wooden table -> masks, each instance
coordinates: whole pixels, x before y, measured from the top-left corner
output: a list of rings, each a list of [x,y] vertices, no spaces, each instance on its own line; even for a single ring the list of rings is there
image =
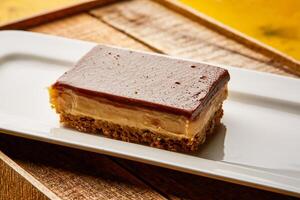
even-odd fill
[[[123,199],[293,199],[291,197],[248,187],[202,177],[126,160],[39,142],[0,134],[0,199]],[[270,52],[268,48],[262,47],[237,36],[229,30],[220,29],[219,25],[213,26],[201,16],[192,12],[183,12],[181,7],[176,4],[169,4],[169,1],[160,2],[145,0],[133,0],[114,3],[101,7],[85,9],[86,11],[47,23],[29,28],[26,30],[101,43],[116,45],[129,48],[155,52],[217,63],[225,64],[289,76],[298,76],[297,71],[290,70],[297,67],[297,62],[283,56]],[[33,21],[31,25],[38,24]]]

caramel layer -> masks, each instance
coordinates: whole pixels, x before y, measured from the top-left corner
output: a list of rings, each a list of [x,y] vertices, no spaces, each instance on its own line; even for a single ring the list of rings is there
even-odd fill
[[[154,132],[158,132],[169,137],[181,138],[184,137],[190,139],[192,139],[197,133],[202,132],[205,126],[213,115],[220,107],[227,96],[227,85],[226,85],[217,92],[204,108],[200,114],[193,120],[182,115],[178,115],[137,107],[131,106],[131,108],[127,106],[114,105],[112,102],[105,100],[89,98],[78,94],[70,89],[66,89],[58,90],[54,88],[50,88],[51,102],[58,113],[64,113],[79,116],[87,116],[96,119],[108,121],[113,123],[141,129],[146,129]]]

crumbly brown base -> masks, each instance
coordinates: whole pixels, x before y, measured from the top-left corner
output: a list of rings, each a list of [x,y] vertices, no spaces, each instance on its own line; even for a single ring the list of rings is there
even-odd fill
[[[192,152],[197,151],[200,144],[204,143],[207,135],[211,134],[216,126],[218,126],[223,115],[222,106],[214,115],[206,126],[204,134],[203,132],[198,133],[192,140],[186,138],[178,139],[169,138],[166,136],[146,130],[144,130],[126,126],[123,126],[109,122],[95,119],[89,117],[81,116],[76,116],[68,114],[60,114],[60,120],[62,124],[68,127],[74,128],[82,132],[98,134],[104,135],[111,138],[125,141],[148,145],[154,147],[175,151],[186,152]]]

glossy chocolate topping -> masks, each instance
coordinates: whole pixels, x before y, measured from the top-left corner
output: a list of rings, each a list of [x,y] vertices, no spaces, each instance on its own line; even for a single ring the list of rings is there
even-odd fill
[[[54,85],[53,88],[68,88],[85,95],[104,98],[117,103],[147,108],[187,116],[185,117],[193,118],[197,116],[215,93],[227,83],[229,79],[228,71],[224,69],[210,65],[167,57],[162,55],[145,53],[99,45],[95,47],[78,62],[74,68],[62,75]]]

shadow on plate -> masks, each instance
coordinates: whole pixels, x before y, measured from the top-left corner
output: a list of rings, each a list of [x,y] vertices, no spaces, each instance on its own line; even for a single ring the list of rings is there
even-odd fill
[[[213,134],[209,135],[206,139],[205,143],[200,146],[198,152],[192,154],[192,155],[203,158],[216,161],[220,161],[223,160],[224,156],[224,145],[226,132],[226,128],[222,123],[221,125],[217,127]]]

